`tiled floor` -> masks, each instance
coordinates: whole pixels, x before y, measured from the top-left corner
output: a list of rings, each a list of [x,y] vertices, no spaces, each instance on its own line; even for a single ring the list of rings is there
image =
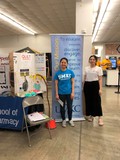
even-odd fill
[[[57,128],[52,130],[51,129],[53,139],[51,140],[47,131],[45,127],[39,129],[39,134],[32,136],[32,147],[27,147],[27,136],[25,130],[23,133],[14,131],[0,130],[0,160],[120,160],[120,94],[116,94],[117,88],[113,87],[104,87],[102,97],[102,103],[104,115],[104,127],[97,126],[99,125],[96,117],[92,123],[87,121],[75,122],[75,127],[73,128],[68,125],[66,128],[62,128],[60,123],[57,123]],[[51,101],[51,93],[49,92],[50,103]]]

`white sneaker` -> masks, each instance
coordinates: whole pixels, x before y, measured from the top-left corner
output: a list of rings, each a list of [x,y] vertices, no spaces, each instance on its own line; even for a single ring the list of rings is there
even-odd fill
[[[73,121],[71,120],[70,119],[69,123],[73,128],[75,126]]]
[[[63,120],[62,123],[62,127],[64,127],[65,129],[66,125],[66,120]]]

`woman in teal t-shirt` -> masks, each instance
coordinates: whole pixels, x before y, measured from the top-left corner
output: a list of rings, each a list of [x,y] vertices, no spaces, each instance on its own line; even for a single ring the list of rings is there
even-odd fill
[[[63,106],[61,105],[60,104],[60,109],[62,120],[62,127],[66,127],[66,123],[65,110],[65,102],[67,102],[67,106],[68,114],[69,123],[73,128],[74,126],[74,124],[72,120],[72,104],[74,96],[74,79],[75,75],[73,71],[67,68],[68,63],[68,59],[64,57],[62,59],[61,57],[60,64],[60,70],[57,71],[54,77],[55,83],[56,99],[56,100],[60,100],[59,99],[63,102]]]

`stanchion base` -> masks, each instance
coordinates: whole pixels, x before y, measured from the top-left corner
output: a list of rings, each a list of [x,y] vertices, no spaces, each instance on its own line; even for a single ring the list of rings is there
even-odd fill
[[[118,92],[116,92],[114,93],[120,94],[120,92],[116,91]]]

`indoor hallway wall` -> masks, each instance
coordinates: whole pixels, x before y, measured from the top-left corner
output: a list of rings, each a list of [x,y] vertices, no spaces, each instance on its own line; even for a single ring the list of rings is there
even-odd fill
[[[50,36],[47,34],[43,34],[41,35],[32,36],[34,35],[28,35],[12,36],[5,36],[0,39],[0,54],[7,54],[11,52],[19,50],[23,48],[30,47],[30,48],[40,52],[46,53],[50,53],[51,51],[51,47]]]
[[[94,43],[93,45],[94,45],[94,48],[98,50],[98,56],[101,57],[101,60],[103,60],[104,59],[107,53],[106,53],[106,46],[105,46],[107,43]],[[114,53],[113,50],[115,51],[114,49],[112,50],[112,48],[110,50],[111,51],[111,54],[109,54],[109,57],[113,56],[113,57],[120,57],[119,53],[117,54]],[[115,43],[111,43],[111,44],[115,44]],[[116,44],[118,44],[116,43]],[[117,50],[116,50],[117,51]],[[113,53],[112,52],[113,52]]]
[[[92,8],[93,1],[91,0],[85,0],[81,2],[77,2],[76,5],[76,34],[83,34],[83,61],[83,72],[84,74],[84,69],[87,64],[88,66],[88,59],[89,57],[92,53],[92,12],[93,6]]]

